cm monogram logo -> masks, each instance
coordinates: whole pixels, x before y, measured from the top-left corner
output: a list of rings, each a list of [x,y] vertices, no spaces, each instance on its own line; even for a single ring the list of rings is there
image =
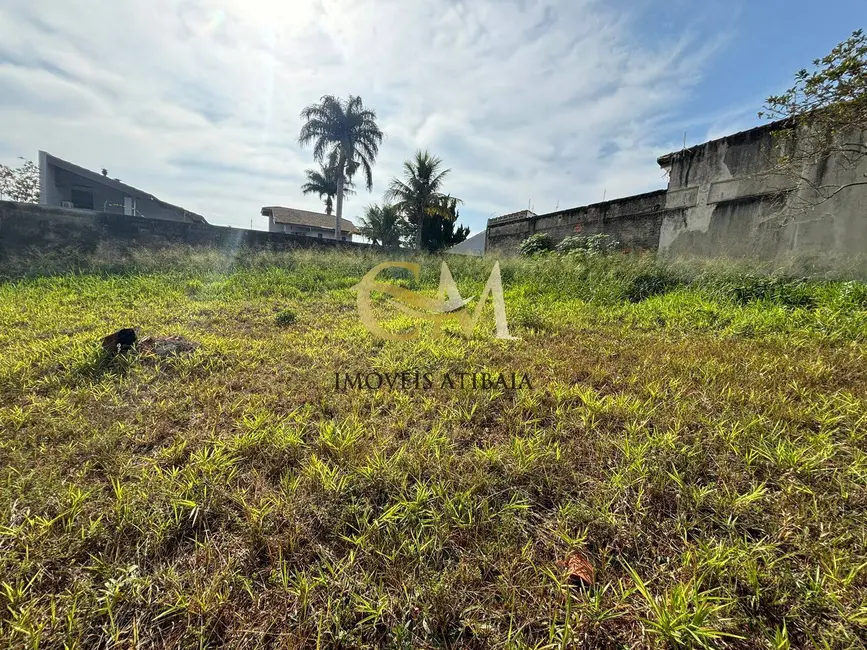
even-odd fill
[[[442,263],[437,298],[432,298],[393,284],[376,282],[376,277],[387,268],[400,268],[409,270],[418,281],[420,274],[420,265],[407,262],[385,262],[370,270],[353,289],[358,291],[357,303],[361,321],[371,333],[383,339],[399,341],[412,339],[418,335],[417,328],[405,333],[392,333],[380,326],[373,313],[371,302],[371,292],[375,291],[395,298],[394,307],[410,317],[434,323],[433,334],[436,338],[442,335],[442,326],[449,322],[456,322],[465,336],[470,337],[481,316],[488,296],[492,295],[496,328],[496,338],[514,340],[518,338],[510,335],[506,318],[500,267],[496,262],[472,316],[466,306],[472,298],[462,299],[446,262]]]

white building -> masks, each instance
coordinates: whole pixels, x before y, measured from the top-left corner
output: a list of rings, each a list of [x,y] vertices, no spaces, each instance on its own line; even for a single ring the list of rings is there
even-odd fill
[[[326,239],[335,239],[335,217],[327,214],[277,206],[270,206],[261,208],[261,215],[269,217],[269,232],[277,232]],[[341,240],[351,242],[353,234],[358,234],[358,230],[352,222],[346,219],[341,219]]]

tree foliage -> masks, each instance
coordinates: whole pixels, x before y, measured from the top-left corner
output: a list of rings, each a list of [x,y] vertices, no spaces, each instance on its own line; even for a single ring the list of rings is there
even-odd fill
[[[446,194],[437,200],[437,207],[423,223],[422,236],[423,247],[427,250],[433,252],[453,246],[464,241],[469,234],[469,228],[465,226],[459,226],[455,229],[459,213],[457,207],[460,201]]]
[[[562,255],[597,255],[610,253],[616,250],[620,244],[609,235],[602,233],[597,233],[592,235],[575,235],[566,237],[558,243],[555,247],[556,252]]]
[[[313,144],[314,157],[320,164],[330,159],[332,155],[336,157],[335,173],[337,181],[335,215],[335,237],[340,238],[345,179],[351,180],[360,167],[364,175],[367,189],[373,191],[372,168],[384,135],[376,123],[375,111],[365,109],[361,97],[350,95],[346,100],[325,94],[318,103],[307,106],[300,114],[304,121],[298,138],[301,145]]]
[[[333,200],[338,191],[337,172],[337,166],[338,156],[336,151],[332,150],[326,163],[320,165],[320,170],[309,169],[304,172],[308,181],[301,186],[303,194],[317,194],[320,199],[325,198],[326,214],[331,215],[333,211]],[[345,196],[355,193],[353,189],[354,184],[344,173],[344,180],[343,191]]]
[[[374,204],[367,207],[358,228],[360,234],[376,244],[389,247],[398,247],[406,231],[405,221],[399,209],[395,205],[385,204],[381,206]]]
[[[813,61],[813,71],[803,69],[796,73],[794,85],[782,94],[769,97],[758,116],[774,120],[787,120],[787,126],[776,133],[783,151],[778,162],[782,171],[813,188],[817,202],[825,201],[849,186],[867,184],[863,177],[854,181],[833,184],[814,176],[810,170],[819,166],[831,155],[844,167],[855,168],[867,154],[867,145],[864,141],[864,132],[867,128],[867,34],[858,29],[850,37],[833,48],[829,54]]]
[[[404,162],[404,179],[393,178],[386,193],[386,200],[393,201],[414,230],[415,248],[422,249],[435,250],[443,246],[442,241],[435,234],[443,228],[435,223],[428,229],[425,225],[426,219],[434,222],[451,221],[457,218],[456,206],[461,200],[443,193],[443,183],[451,170],[442,168],[442,160],[426,151],[418,150],[413,158]],[[426,232],[430,237],[425,237]]]
[[[31,161],[22,158],[23,162],[18,168],[11,168],[5,165],[0,165],[0,199],[19,202],[38,203],[40,198],[40,188],[39,169],[37,165]]]
[[[519,253],[523,256],[531,256],[536,254],[548,252],[554,250],[554,244],[548,234],[544,233],[536,233],[528,237],[521,242],[519,246]]]

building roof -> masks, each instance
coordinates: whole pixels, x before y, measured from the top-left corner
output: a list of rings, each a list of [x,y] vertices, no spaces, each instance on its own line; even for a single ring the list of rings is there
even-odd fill
[[[275,223],[305,226],[333,231],[335,226],[335,216],[327,214],[279,206],[267,206],[260,209],[263,216],[273,217]],[[341,218],[341,231],[355,234],[359,232],[355,224],[346,219]]]
[[[117,180],[108,177],[59,158],[43,151],[39,151],[40,161],[44,158],[45,162],[85,178],[91,181],[138,198],[146,198],[154,201],[167,208],[176,210],[182,213],[191,221],[197,223],[207,224],[205,218],[184,208],[163,201],[151,194]]]
[[[446,252],[451,253],[469,255],[483,255],[485,251],[486,234],[486,230],[484,230],[449,248]]]

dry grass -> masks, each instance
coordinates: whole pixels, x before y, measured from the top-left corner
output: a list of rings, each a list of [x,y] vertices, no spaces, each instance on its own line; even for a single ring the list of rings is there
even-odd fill
[[[668,266],[646,259],[503,260],[510,326],[522,341],[494,341],[487,326],[468,341],[456,335],[403,343],[379,342],[359,324],[351,286],[378,261],[369,255],[291,254],[232,258],[214,252],[78,261],[80,273],[8,281],[0,287],[0,637],[12,648],[577,647],[863,647],[867,624],[866,288],[861,283],[769,281],[752,271]],[[532,376],[533,391],[448,390],[335,392],[334,372],[378,371],[518,371]],[[116,328],[133,325],[150,335],[181,335],[202,344],[193,354],[155,363],[132,358],[101,362],[98,339]],[[463,295],[478,295],[492,262],[448,260]],[[592,588],[570,583],[562,561],[579,550],[596,568]],[[425,260],[424,288],[435,287],[438,260]],[[288,309],[295,322],[275,323]]]

